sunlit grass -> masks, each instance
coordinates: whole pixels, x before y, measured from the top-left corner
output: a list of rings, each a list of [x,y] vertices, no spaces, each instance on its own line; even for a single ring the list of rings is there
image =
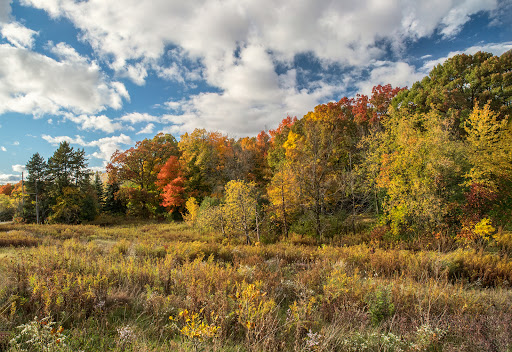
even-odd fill
[[[504,351],[512,345],[512,262],[504,252],[468,249],[442,252],[434,250],[420,251],[380,246],[374,242],[347,246],[318,245],[306,238],[291,236],[287,241],[269,245],[245,245],[237,238],[226,239],[219,234],[201,233],[183,224],[165,224],[101,226],[27,225],[0,225],[0,237],[34,239],[29,247],[0,247],[0,307],[4,307],[0,317],[13,332],[14,327],[32,320],[35,316],[48,317],[64,327],[69,350],[112,350],[155,351],[164,349],[190,351],[206,349],[219,351],[276,350],[316,351],[377,350],[487,350],[493,345]],[[174,329],[168,317],[176,317],[185,310],[194,318],[195,323],[183,321]],[[194,337],[197,331],[205,334],[203,339]],[[186,335],[180,331],[187,326]]]

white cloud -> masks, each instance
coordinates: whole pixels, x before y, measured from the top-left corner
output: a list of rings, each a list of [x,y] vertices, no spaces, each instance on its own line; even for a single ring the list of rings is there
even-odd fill
[[[145,122],[157,122],[161,119],[159,117],[151,115],[146,113],[141,113],[136,112],[128,114],[127,114],[119,118],[119,120],[133,124]]]
[[[163,130],[174,134],[192,130],[197,127],[220,131],[240,136],[257,133],[266,127],[273,127],[288,114],[300,116],[319,103],[335,93],[340,92],[343,87],[330,85],[320,82],[314,82],[310,85],[310,89],[298,90],[296,86],[295,71],[291,70],[282,75],[278,75],[275,71],[271,56],[262,45],[249,45],[240,52],[239,58],[216,75],[217,84],[221,89],[222,93],[203,93],[193,96],[188,101],[174,102],[168,102],[166,105],[177,113],[163,116],[162,120],[177,125]]]
[[[14,141],[12,145],[15,146],[19,146],[20,145],[19,141]]]
[[[168,67],[161,66],[157,65],[153,65],[153,69],[157,72],[157,75],[161,78],[180,83],[186,86],[191,85],[190,82],[194,81],[198,81],[203,79],[202,75],[202,71],[200,67],[188,67],[186,63],[183,62],[187,59],[187,54],[182,51],[178,50],[173,50],[169,52],[170,56],[173,61]]]
[[[364,64],[370,58],[381,53],[376,44],[379,40],[401,41],[430,35],[440,27],[445,35],[453,34],[465,24],[473,13],[497,9],[497,0],[431,0],[427,2],[410,0],[365,0],[359,1],[351,0],[334,2],[329,0],[308,0],[299,2],[292,0],[275,1],[271,0],[224,1],[206,0],[187,2],[179,0],[154,0],[150,2],[127,0],[121,2],[93,0],[85,1],[63,0],[21,0],[22,4],[45,10],[53,17],[68,17],[83,33],[83,39],[88,41],[100,54],[115,56],[111,66],[121,69],[132,66],[131,60],[145,59],[144,64],[161,57],[167,44],[176,45],[191,56],[211,60],[229,60],[230,55],[236,48],[254,40],[267,44],[267,48],[280,56],[291,57],[297,53],[312,52],[321,59]],[[133,70],[140,71],[135,64]]]
[[[134,143],[130,137],[123,134],[117,136],[102,138],[98,140],[89,142],[87,146],[94,146],[99,148],[99,152],[95,152],[91,155],[94,157],[103,160],[104,165],[106,165],[110,159],[112,155],[116,150],[121,149],[121,145],[130,145]]]
[[[52,137],[48,135],[42,135],[42,138],[54,146],[56,146],[63,142],[67,142],[70,144],[77,144],[81,146],[85,146],[87,144],[86,143],[81,136],[77,135],[73,138],[68,136],[62,136]]]
[[[0,174],[0,184],[12,183],[16,183],[21,180],[21,175],[5,174]]]
[[[105,115],[96,116],[92,115],[81,115],[77,116],[72,114],[66,114],[65,118],[74,122],[74,123],[79,124],[81,129],[86,130],[93,130],[102,131],[108,133],[113,133],[118,130],[124,129],[123,125],[118,122],[111,122],[113,121]]]
[[[390,84],[394,87],[404,87],[406,86],[411,87],[413,83],[423,78],[427,74],[422,71],[417,71],[415,67],[403,62],[379,62],[377,66],[371,69],[370,75],[367,80],[356,83],[360,93],[370,95],[374,86],[381,84]]]
[[[118,136],[107,137],[87,142],[81,136],[77,135],[74,138],[69,136],[58,136],[54,137],[47,135],[42,135],[42,138],[52,145],[56,146],[65,141],[71,144],[75,144],[84,147],[95,147],[100,150],[90,154],[95,158],[103,160],[104,165],[106,165],[115,151],[121,149],[121,145],[129,145],[134,143],[129,136],[122,134]]]
[[[4,152],[8,151],[7,150],[4,146],[0,146],[0,150]]]
[[[9,16],[11,11],[11,7],[10,6],[11,0],[0,0],[0,23],[5,22],[6,22],[9,20]]]
[[[154,130],[155,125],[152,123],[149,124],[138,132],[136,133],[137,135],[142,134],[152,134]]]
[[[444,27],[440,32],[446,37],[450,37],[456,35],[462,28],[465,23],[469,21],[471,15],[475,14],[481,11],[490,11],[496,9],[498,4],[498,0],[466,0],[457,2],[455,5],[442,20],[442,24]]]
[[[109,107],[116,109],[121,108],[123,99],[130,99],[123,85],[118,82],[108,82],[95,62],[89,62],[78,55],[72,55],[72,51],[64,45],[56,46],[56,50],[62,54],[64,49],[68,49],[67,55],[62,55],[60,62],[41,54],[2,43],[0,47],[0,75],[2,79],[0,86],[0,114],[9,111],[30,114],[37,116],[45,114],[59,114],[67,110],[77,113],[93,113]]]
[[[25,171],[26,171],[26,169],[25,165],[17,164],[16,165],[12,165],[12,169],[14,172],[21,173]]]
[[[147,2],[138,0],[112,1],[90,0],[86,1],[64,0],[21,0],[22,4],[45,10],[53,17],[67,17],[81,30],[81,39],[88,42],[98,54],[120,77],[128,77],[141,86],[153,69],[160,77],[182,83],[203,79],[216,91],[198,94],[180,103],[168,102],[168,106],[175,109],[172,114],[164,116],[162,121],[179,124],[163,129],[176,132],[201,127],[239,134],[255,134],[264,126],[272,127],[288,114],[300,115],[344,88],[346,81],[336,85],[314,81],[306,88],[299,87],[291,64],[296,54],[309,53],[325,67],[332,63],[343,66],[362,67],[383,58],[389,44],[399,53],[403,44],[438,32],[447,37],[456,34],[474,13],[497,9],[497,0],[348,0],[344,1],[318,0],[297,1],[293,0],[228,0],[220,2],[216,0],[183,1],[179,0],[155,0]],[[372,67],[371,79],[379,80],[390,79],[384,83],[407,84],[418,77],[416,71],[406,63],[385,63],[382,67]],[[147,116],[142,118],[120,119],[131,123],[160,121]],[[285,72],[276,73],[276,62],[283,64]],[[362,89],[379,82],[361,82]],[[165,54],[172,61],[163,65]],[[183,65],[189,61],[196,65]],[[191,70],[185,67],[198,67]]]
[[[58,43],[55,45],[50,41],[48,44],[50,51],[60,58],[60,59],[70,63],[81,64],[88,65],[88,59],[80,55],[74,48],[67,44],[62,42]]]
[[[105,166],[96,166],[92,167],[89,167],[90,170],[95,173],[95,172],[99,172],[102,173],[106,171],[106,170]]]
[[[34,36],[40,33],[25,27],[17,22],[10,22],[12,23],[3,24],[0,31],[1,35],[5,38],[12,44],[17,47],[22,48],[20,47],[30,48],[34,45]]]

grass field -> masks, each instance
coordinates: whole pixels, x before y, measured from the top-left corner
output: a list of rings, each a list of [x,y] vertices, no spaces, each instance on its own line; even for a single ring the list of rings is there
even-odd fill
[[[377,242],[350,241],[351,245],[318,245],[304,238],[294,237],[276,244],[244,246],[241,239],[226,239],[218,234],[201,233],[182,224],[154,224],[105,227],[94,226],[34,225],[2,224],[0,229],[0,338],[8,350],[53,351],[406,351],[512,351],[512,261],[509,257],[511,247],[505,244],[483,249],[428,250],[442,247],[434,243],[420,250],[413,246],[381,245]]]

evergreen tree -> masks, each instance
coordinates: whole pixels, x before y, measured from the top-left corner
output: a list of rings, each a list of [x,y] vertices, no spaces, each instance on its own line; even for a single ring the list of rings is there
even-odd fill
[[[48,183],[48,166],[46,162],[39,153],[35,153],[27,163],[26,167],[28,174],[25,184],[25,192],[26,196],[25,201],[25,205],[23,211],[25,221],[36,222],[39,216],[39,222],[44,222],[49,210],[48,203],[49,200],[47,195]]]
[[[55,197],[62,195],[64,187],[73,187],[77,188],[84,187],[89,181],[89,171],[87,168],[87,163],[85,157],[85,153],[84,149],[75,151],[69,144],[68,142],[62,142],[52,156],[48,161],[48,175],[52,185],[51,188],[52,195]]]
[[[124,214],[126,211],[126,206],[122,201],[117,195],[120,189],[119,183],[115,182],[109,182],[106,188],[105,199],[103,209],[103,211],[113,214]]]
[[[99,208],[102,209],[104,206],[105,198],[105,194],[103,182],[101,180],[100,173],[96,171],[95,175],[95,179],[93,185],[95,192],[96,197]]]
[[[53,222],[78,223],[85,217],[81,213],[87,213],[87,220],[92,216],[90,211],[85,209],[91,205],[84,201],[88,193],[91,189],[90,180],[90,172],[87,168],[87,162],[85,158],[85,151],[80,149],[75,151],[67,142],[62,142],[52,156],[48,161],[48,192],[50,199],[52,213],[48,220]]]

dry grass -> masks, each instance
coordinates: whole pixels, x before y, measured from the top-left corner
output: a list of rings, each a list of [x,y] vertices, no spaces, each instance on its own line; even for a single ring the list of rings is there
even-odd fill
[[[246,246],[233,241],[227,242],[219,234],[202,234],[182,225],[169,224],[119,226],[108,228],[96,226],[43,226],[1,225],[0,235],[31,239],[39,246],[14,250],[15,257],[1,258],[5,278],[0,288],[0,305],[7,308],[0,315],[12,328],[37,316],[49,316],[65,325],[73,348],[93,350],[118,349],[124,346],[116,329],[128,325],[133,326],[138,341],[131,350],[158,350],[164,348],[176,350],[246,350],[340,351],[457,350],[455,346],[465,346],[465,350],[506,350],[512,346],[512,263],[505,254],[459,249],[451,252],[421,251],[375,248],[373,243],[345,247],[317,246],[295,238],[273,245]],[[169,315],[176,316],[183,310],[198,314],[198,321],[220,327],[215,337],[187,337],[169,323]],[[90,342],[86,342],[82,330],[90,332]]]

